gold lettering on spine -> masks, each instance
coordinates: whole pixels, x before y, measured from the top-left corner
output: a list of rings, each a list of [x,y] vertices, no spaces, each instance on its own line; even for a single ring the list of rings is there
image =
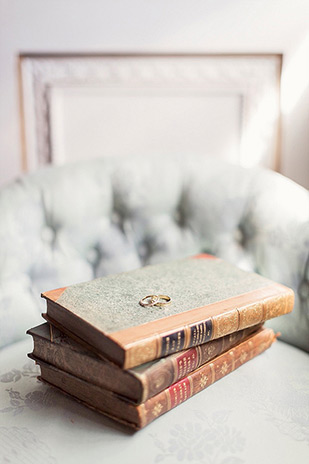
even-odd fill
[[[184,356],[182,360],[182,377],[187,374],[188,368],[188,360],[187,356]]]
[[[165,342],[165,353],[163,354],[167,355],[169,353],[170,347],[170,338],[168,337],[166,337]],[[163,339],[161,341],[161,345],[163,345]],[[160,348],[162,349],[163,346]]]

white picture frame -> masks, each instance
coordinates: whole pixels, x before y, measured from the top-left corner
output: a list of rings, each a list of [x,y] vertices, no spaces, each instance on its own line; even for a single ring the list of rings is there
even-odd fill
[[[282,56],[277,54],[261,55],[156,54],[120,54],[48,55],[22,54],[20,58],[20,82],[22,105],[23,158],[26,170],[31,171],[49,163],[60,164],[88,157],[142,154],[146,156],[157,154],[190,154],[198,156],[208,155],[227,159],[232,162],[246,166],[259,165],[278,170],[280,163],[279,143],[280,125],[280,81]]]

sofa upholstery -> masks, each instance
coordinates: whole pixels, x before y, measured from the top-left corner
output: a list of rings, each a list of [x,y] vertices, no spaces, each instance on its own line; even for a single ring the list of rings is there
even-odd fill
[[[164,159],[147,160],[138,158],[127,160],[102,160],[48,168],[7,185],[0,193],[0,341],[3,347],[0,351],[0,461],[16,464],[22,462],[38,463],[125,462],[173,463],[186,462],[230,464],[270,462],[288,464],[296,459],[298,464],[308,463],[309,423],[308,407],[309,389],[309,356],[304,350],[309,350],[309,268],[308,259],[309,237],[309,205],[308,192],[289,180],[273,172],[257,169],[246,169],[207,159],[175,161]],[[38,367],[25,356],[31,349],[31,339],[25,339],[25,329],[41,322],[40,313],[45,309],[40,297],[42,291],[141,266],[202,252],[213,253],[246,269],[253,270],[293,288],[297,297],[293,313],[269,322],[270,326],[282,333],[282,339],[296,346],[279,341],[269,350],[160,418],[135,435],[129,434],[109,420],[37,381]]]
[[[261,169],[246,169],[209,159],[183,160],[135,158],[137,159],[98,160],[45,169],[16,181],[0,190],[0,347],[23,338],[26,329],[40,321],[40,313],[45,309],[40,292],[104,275],[124,271],[148,264],[202,252],[212,253],[248,270],[254,271],[293,288],[297,297],[293,313],[271,322],[271,326],[282,334],[282,339],[303,349],[309,350],[309,196],[307,191],[279,174]]]

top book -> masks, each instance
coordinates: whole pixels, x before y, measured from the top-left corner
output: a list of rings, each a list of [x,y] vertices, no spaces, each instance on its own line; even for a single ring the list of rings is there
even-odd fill
[[[209,255],[203,254],[196,256],[166,263],[148,266],[128,272],[109,276],[43,293],[42,297],[47,298],[47,312],[45,318],[73,338],[94,351],[99,355],[126,369],[131,368],[178,351],[186,349],[260,323],[293,310],[294,294],[291,289],[256,274],[243,271],[229,263]]]

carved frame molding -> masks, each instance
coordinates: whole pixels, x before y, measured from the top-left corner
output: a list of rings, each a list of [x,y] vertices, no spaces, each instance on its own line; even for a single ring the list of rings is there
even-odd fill
[[[98,55],[46,54],[22,54],[19,58],[19,65],[23,151],[23,165],[25,170],[32,171],[39,167],[53,162],[53,151],[51,141],[50,112],[50,97],[51,89],[58,86],[113,86],[113,88],[127,86],[145,89],[156,86],[202,89],[215,93],[226,92],[241,95],[242,101],[240,155],[240,164],[248,165],[248,155],[262,159],[262,164],[274,169],[278,170],[280,165],[279,148],[280,122],[280,84],[282,56],[278,54],[254,55],[164,54],[103,54]],[[249,165],[254,163],[253,158]]]

